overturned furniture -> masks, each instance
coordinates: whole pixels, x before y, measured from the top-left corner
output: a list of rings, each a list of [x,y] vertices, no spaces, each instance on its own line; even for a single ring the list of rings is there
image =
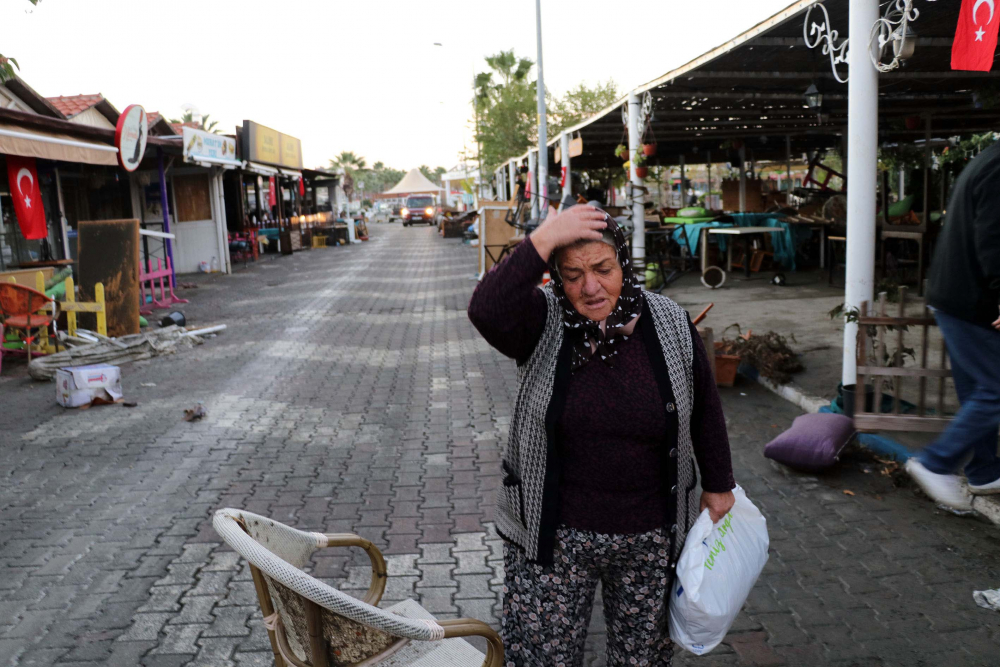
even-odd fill
[[[276,667],[390,666],[421,665],[500,667],[503,663],[503,646],[497,633],[483,622],[473,619],[437,620],[413,600],[407,600],[386,609],[376,607],[386,586],[386,565],[381,553],[371,542],[353,534],[323,534],[296,530],[271,519],[248,512],[227,508],[215,512],[212,526],[233,549],[248,561],[275,659]],[[315,551],[325,547],[359,547],[366,551],[372,565],[372,581],[364,600],[358,600],[318,580],[302,571]],[[483,636],[489,645],[485,656],[459,637]]]

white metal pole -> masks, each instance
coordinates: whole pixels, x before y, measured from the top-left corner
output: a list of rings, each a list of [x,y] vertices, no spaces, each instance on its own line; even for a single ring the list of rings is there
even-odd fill
[[[898,197],[897,201],[901,200],[905,195],[905,171],[903,166],[901,165],[899,170],[898,185]]]
[[[707,184],[707,188],[705,200],[705,208],[708,210],[713,210],[712,203],[712,181],[711,170],[712,164],[711,155],[711,151],[707,151],[706,156]]]
[[[739,149],[739,212],[743,213],[746,209],[746,187],[747,183],[746,178],[746,171],[745,146],[741,145]]]
[[[72,253],[69,245],[68,228],[68,222],[65,213],[64,201],[61,183],[61,176],[58,168],[54,168],[54,172],[56,184],[57,198],[60,220],[60,228],[63,244],[63,259],[71,259]]]
[[[561,168],[562,168],[564,182],[562,187],[560,209],[562,208],[562,202],[566,200],[567,196],[572,196],[572,186],[571,163],[569,152],[570,139],[569,134],[564,132],[560,137]]]
[[[539,196],[538,200],[541,213],[543,217],[547,211],[549,204],[547,199],[548,195],[548,171],[547,122],[545,102],[545,91],[543,69],[542,28],[541,19],[540,0],[536,0],[537,63],[537,86],[538,139],[539,143],[537,179]]]
[[[681,208],[687,207],[687,195],[686,174],[686,165],[683,153],[679,158],[681,187],[681,200],[680,204]]]
[[[536,178],[537,174],[537,164],[535,151],[528,151],[528,166],[529,170],[528,177],[528,184],[531,194],[531,212],[530,217],[537,220],[539,216],[539,209],[540,203],[538,195],[539,192]]]
[[[514,198],[516,193],[516,174],[517,168],[514,160],[510,160],[508,164],[509,191],[509,195],[508,199],[510,200]]]
[[[879,0],[849,0],[849,35],[854,46],[849,53],[847,173],[849,185],[847,200],[847,222],[845,304],[847,309],[859,308],[862,302],[871,301],[873,296],[875,263],[878,100],[878,74],[872,63],[869,50],[865,48],[872,27],[879,18]],[[845,322],[842,379],[843,384],[855,384],[857,364],[857,324]]]
[[[643,184],[636,172],[636,160],[641,148],[641,139],[639,129],[639,119],[641,111],[640,98],[634,90],[629,92],[628,99],[628,136],[631,180],[632,186],[632,209],[633,227],[632,250],[633,272],[637,281],[644,286],[645,280],[645,240],[644,199],[641,188]]]
[[[786,176],[787,182],[786,201],[786,205],[791,206],[792,186],[793,182],[791,176],[791,136],[786,134]]]

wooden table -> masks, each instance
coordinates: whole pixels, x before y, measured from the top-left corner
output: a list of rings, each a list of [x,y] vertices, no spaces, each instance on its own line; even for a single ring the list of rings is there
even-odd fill
[[[744,271],[745,278],[750,278],[750,245],[753,236],[768,233],[779,233],[785,231],[780,227],[704,227],[701,240],[702,246],[702,274],[708,269],[707,260],[707,234],[715,234],[741,237],[745,248]],[[727,247],[727,273],[732,271],[732,253],[733,243],[729,243]]]
[[[833,224],[832,221],[824,220],[805,219],[801,218],[797,219],[791,219],[787,218],[780,221],[795,226],[804,226],[810,229],[819,231],[820,237],[820,269],[824,269],[826,261],[826,244],[827,228]]]
[[[47,260],[23,262],[19,263],[19,268],[24,269],[29,269],[53,267],[57,268],[70,266],[76,263],[76,261],[71,259],[62,259],[60,260]]]

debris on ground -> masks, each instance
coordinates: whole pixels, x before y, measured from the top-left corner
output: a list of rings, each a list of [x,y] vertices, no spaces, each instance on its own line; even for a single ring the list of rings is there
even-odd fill
[[[56,403],[67,408],[85,408],[95,405],[111,404],[122,400],[121,372],[117,366],[106,364],[94,364],[68,368],[59,368],[56,372]]]
[[[973,598],[977,605],[986,609],[1000,611],[1000,589],[991,589],[993,590],[973,591]]]
[[[854,492],[850,490],[844,489],[843,492],[843,494],[850,496],[855,496],[855,494]]]
[[[149,382],[140,383],[141,388],[142,387],[157,387],[156,383]]]
[[[181,282],[177,284],[180,288],[189,289],[196,289],[199,287],[198,284],[189,282]]]
[[[34,359],[28,365],[29,375],[36,380],[52,380],[59,368],[74,367],[96,364],[120,364],[172,353],[181,347],[189,347],[201,344],[203,340],[197,336],[189,335],[182,327],[173,326],[148,332],[81,344],[57,353]]]
[[[207,412],[202,402],[199,402],[195,407],[184,410],[184,420],[190,422],[199,420],[207,416]]]
[[[125,407],[135,407],[138,405],[137,401],[131,400],[127,401],[125,401],[121,404]]]
[[[785,384],[791,381],[791,374],[803,371],[804,367],[798,356],[788,345],[784,337],[772,331],[762,334],[753,334],[749,330],[746,335],[741,335],[734,339],[723,339],[717,353],[739,356],[742,363],[746,363],[755,368],[760,375],[778,384]]]

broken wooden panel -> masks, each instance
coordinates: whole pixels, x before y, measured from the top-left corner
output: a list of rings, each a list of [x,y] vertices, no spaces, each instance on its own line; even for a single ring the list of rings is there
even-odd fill
[[[108,336],[115,337],[139,333],[139,313],[140,297],[139,284],[140,248],[139,220],[135,219],[84,221],[78,222],[78,269],[82,301],[95,301],[95,284],[99,282],[104,285]],[[95,325],[92,314],[81,314],[81,327],[92,329]]]

